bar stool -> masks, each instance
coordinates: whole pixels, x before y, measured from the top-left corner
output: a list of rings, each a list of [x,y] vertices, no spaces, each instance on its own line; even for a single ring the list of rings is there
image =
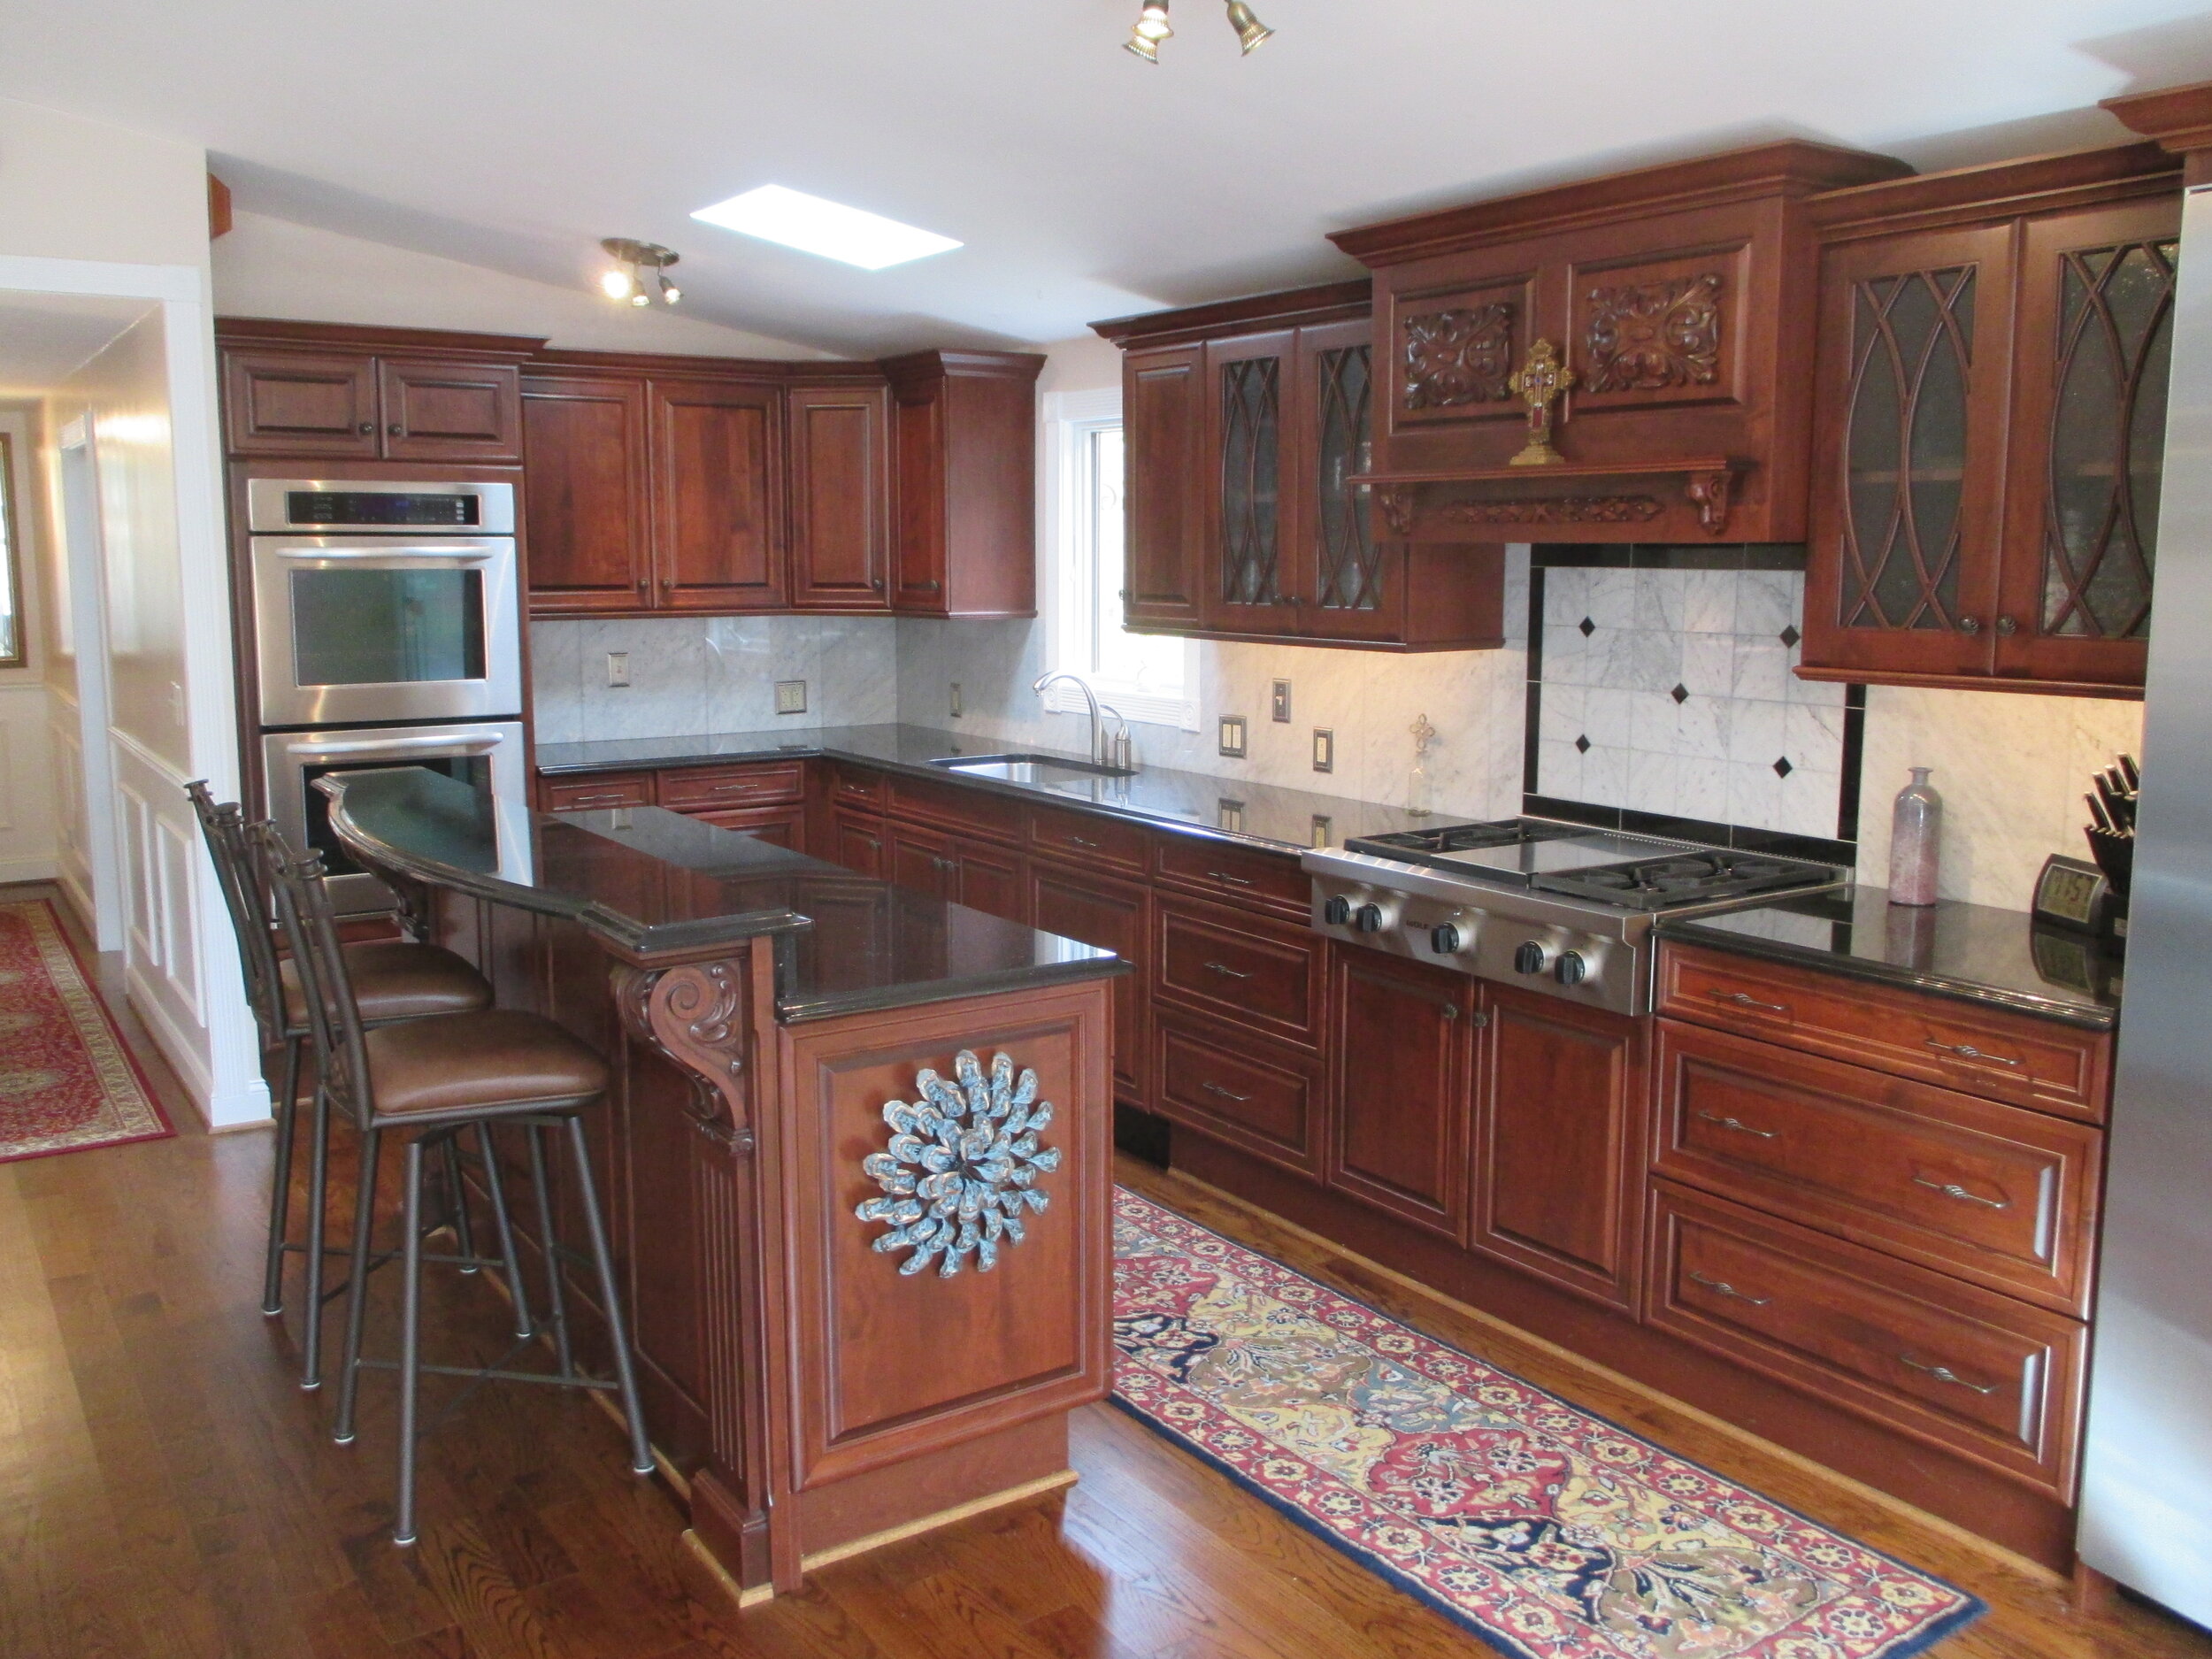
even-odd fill
[[[368,1029],[360,1017],[318,854],[295,860],[273,826],[256,826],[252,839],[276,896],[278,914],[307,982],[310,1027],[329,1102],[351,1118],[363,1140],[335,1439],[342,1445],[354,1440],[359,1372],[365,1367],[396,1369],[400,1380],[398,1480],[394,1542],[415,1542],[415,1474],[419,1379],[425,1372],[470,1379],[470,1386],[446,1409],[449,1415],[484,1380],[498,1379],[617,1392],[624,1407],[634,1473],[653,1472],[618,1286],[582,1126],[581,1112],[603,1099],[610,1074],[601,1056],[552,1022],[532,1013],[495,1008]],[[419,1350],[425,1154],[472,1126],[483,1134],[493,1122],[516,1124],[526,1130],[547,1266],[556,1371],[521,1371],[509,1366],[528,1336],[492,1365],[473,1368],[425,1363]],[[611,1380],[589,1376],[574,1365],[561,1279],[561,1251],[550,1204],[541,1136],[548,1129],[566,1131],[617,1374]],[[403,1271],[400,1350],[397,1361],[365,1358],[362,1349],[368,1274],[393,1255],[372,1253],[377,1174],[383,1140],[395,1134],[404,1141],[404,1177],[400,1251]],[[519,1308],[523,1295],[503,1203],[491,1188],[510,1288]]]
[[[277,1141],[273,1158],[262,1311],[272,1317],[282,1313],[283,1260],[288,1252],[305,1256],[302,1387],[311,1391],[319,1386],[328,1129],[327,1108],[318,1087],[311,1152],[311,1208],[305,1244],[288,1242],[290,1186],[303,1048],[310,1037],[308,1010],[295,960],[278,957],[267,895],[239,803],[217,803],[203,779],[186,784],[237,937],[249,997],[260,1031],[265,1056],[280,1047],[284,1050],[283,1084],[275,1102]],[[489,983],[459,956],[434,945],[393,940],[350,943],[343,948],[365,1025],[378,1027],[411,1019],[485,1009],[494,999]],[[448,1205],[462,1256],[475,1256],[472,1230],[461,1183],[458,1154],[448,1147]]]

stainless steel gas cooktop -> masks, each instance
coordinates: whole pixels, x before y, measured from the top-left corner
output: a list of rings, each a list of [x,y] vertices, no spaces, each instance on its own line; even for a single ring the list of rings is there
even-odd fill
[[[1313,879],[1313,925],[1318,932],[1481,978],[1517,984],[1568,1000],[1632,1015],[1648,1010],[1653,963],[1648,934],[1655,914],[1719,909],[1846,885],[1850,872],[1832,865],[1759,852],[1724,849],[1543,819],[1517,818],[1355,839],[1340,849],[1313,849],[1302,859]]]

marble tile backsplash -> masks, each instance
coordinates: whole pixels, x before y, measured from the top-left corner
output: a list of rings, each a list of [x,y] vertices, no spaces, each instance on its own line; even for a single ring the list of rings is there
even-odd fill
[[[530,625],[536,737],[541,743],[765,729],[887,723],[897,719],[899,624],[888,618],[754,617],[539,620]],[[778,716],[773,685],[794,679],[807,682],[807,709],[803,714]],[[608,686],[606,659],[609,652],[627,652],[631,684],[618,688]]]
[[[1557,566],[1543,569],[1536,795],[1824,838],[1837,837],[1843,782],[1845,687],[1795,678],[1804,579],[1801,572],[1757,570],[1648,570]]]

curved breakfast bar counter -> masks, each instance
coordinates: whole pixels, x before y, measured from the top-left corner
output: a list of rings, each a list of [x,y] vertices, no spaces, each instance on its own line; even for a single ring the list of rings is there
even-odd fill
[[[477,962],[507,1005],[547,1014],[607,1056],[616,1081],[591,1123],[657,1459],[691,1506],[691,1543],[746,1601],[796,1588],[805,1570],[965,1513],[1067,1485],[1066,1413],[1107,1392],[1110,1290],[1110,979],[1126,967],[1112,955],[651,807],[526,818],[527,864],[517,860],[463,785],[417,768],[326,777],[332,830],[349,854],[391,882],[413,927]],[[982,1205],[974,1233],[933,1239],[926,1215],[887,1250],[926,1146],[896,1144],[885,1104],[935,1101],[921,1135],[966,1104],[954,1080],[962,1051],[977,1055],[1003,1143],[958,1165]],[[1022,1125],[1027,1071],[1050,1120]],[[588,1285],[565,1278],[571,1300],[589,1310]]]

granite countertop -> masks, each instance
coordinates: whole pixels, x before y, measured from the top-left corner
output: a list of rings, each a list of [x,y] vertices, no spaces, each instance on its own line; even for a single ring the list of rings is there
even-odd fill
[[[723,764],[787,757],[845,759],[887,770],[1128,818],[1153,826],[1279,849],[1298,850],[1318,844],[1340,844],[1349,836],[1401,832],[1458,820],[1440,815],[1416,816],[1404,809],[1254,782],[1147,766],[1128,779],[1096,778],[1076,783],[1030,784],[976,778],[930,764],[936,758],[1009,753],[1035,754],[1082,762],[1080,755],[918,726],[891,725],[618,740],[538,746],[535,766],[544,775]],[[1325,841],[1317,839],[1316,818],[1326,819]]]
[[[790,1024],[868,1010],[902,1007],[1117,974],[1128,969],[1114,954],[933,897],[656,807],[528,817],[532,858],[526,878],[498,875],[495,833],[478,795],[461,783],[418,767],[335,774],[320,784],[333,798],[332,826],[357,854],[429,883],[575,922],[636,957],[768,936],[778,952],[777,1018]]]
[[[2093,1029],[2112,1029],[2117,1022],[2121,995],[2121,964],[2078,935],[2032,925],[2028,912],[1948,900],[1926,907],[1892,906],[1886,889],[1862,886],[1855,890],[1788,900],[1749,909],[1658,922],[1654,931],[1659,937],[1987,1004]]]

